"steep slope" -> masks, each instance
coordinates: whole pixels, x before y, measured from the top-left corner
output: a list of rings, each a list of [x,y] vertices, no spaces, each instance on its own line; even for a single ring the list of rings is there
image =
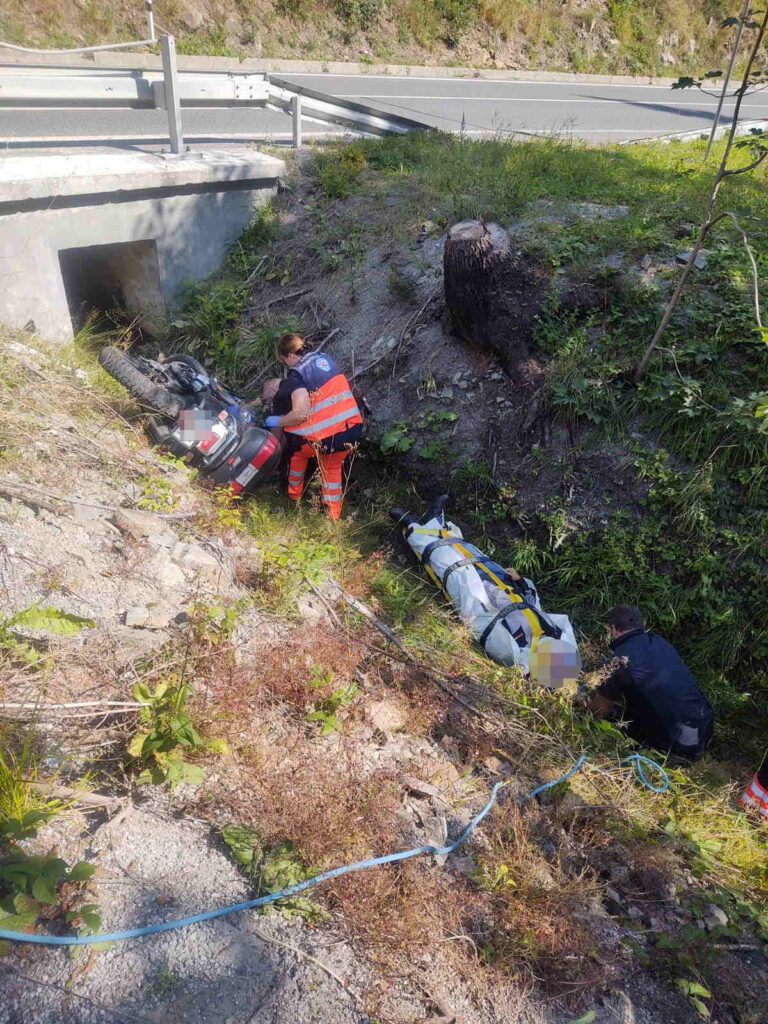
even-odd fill
[[[721,62],[730,35],[718,29],[723,18],[736,13],[728,0],[508,0],[323,0],[319,2],[268,0],[244,3],[239,0],[155,0],[156,19],[161,28],[176,34],[181,53],[390,63],[435,64],[608,73],[653,74],[708,70]],[[132,0],[107,0],[100,4],[74,0],[8,0],[0,14],[0,38],[26,45],[59,47],[144,38],[143,5]]]

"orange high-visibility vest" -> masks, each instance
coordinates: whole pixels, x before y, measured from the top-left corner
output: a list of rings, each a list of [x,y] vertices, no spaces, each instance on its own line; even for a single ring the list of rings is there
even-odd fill
[[[308,419],[297,425],[284,428],[287,432],[298,435],[308,442],[318,442],[344,431],[350,427],[363,423],[363,419],[351,389],[351,385],[343,373],[338,373],[321,385],[317,390],[310,392],[311,411]]]

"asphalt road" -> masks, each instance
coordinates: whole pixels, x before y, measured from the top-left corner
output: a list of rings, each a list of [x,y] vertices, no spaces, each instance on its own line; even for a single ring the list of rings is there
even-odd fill
[[[695,130],[707,131],[712,126],[717,100],[696,90],[678,91],[658,86],[577,84],[410,77],[304,74],[279,76],[321,91],[361,101],[375,107],[414,118],[445,130],[481,135],[498,133],[569,134],[593,140],[621,140]],[[161,142],[166,136],[165,113],[153,110],[40,109],[0,110],[0,145],[14,146],[70,139],[118,142],[129,139]],[[290,119],[284,114],[258,109],[184,110],[183,115],[185,137],[213,143],[251,139],[281,141],[290,136]],[[741,118],[768,118],[768,92],[745,98]],[[304,123],[307,134],[339,130],[316,124]],[[734,107],[732,102],[725,105],[720,123],[727,123]]]

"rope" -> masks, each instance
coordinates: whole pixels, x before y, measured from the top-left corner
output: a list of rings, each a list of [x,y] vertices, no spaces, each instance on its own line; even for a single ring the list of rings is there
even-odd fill
[[[136,938],[159,933],[214,919],[226,915],[267,905],[294,895],[327,880],[352,872],[390,863],[394,863],[425,854],[440,856],[450,854],[468,839],[495,804],[500,790],[510,784],[509,780],[495,783],[487,803],[454,842],[442,847],[427,845],[341,866],[320,874],[277,893],[203,912],[183,918],[132,929],[105,934],[82,936],[47,936],[0,929],[0,939],[39,945],[68,946],[92,945]],[[655,793],[665,792],[669,785],[669,779],[663,768],[651,759],[639,754],[633,754],[622,761],[634,761],[636,773],[640,782]],[[537,788],[521,799],[529,799],[566,781],[583,767],[589,758],[582,754],[568,771],[556,779]],[[643,771],[643,764],[648,764],[661,774],[662,787],[653,786]]]

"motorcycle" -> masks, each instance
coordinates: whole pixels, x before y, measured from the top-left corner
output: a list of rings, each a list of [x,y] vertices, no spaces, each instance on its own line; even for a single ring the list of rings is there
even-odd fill
[[[207,372],[199,361],[189,354],[175,354],[162,361],[129,354],[115,347],[104,347],[99,354],[99,362],[112,377],[121,383],[138,402],[153,411],[147,423],[147,431],[152,441],[187,462],[217,484],[228,485],[234,495],[239,495],[273,474],[280,463],[280,447],[275,437],[258,424],[255,414],[237,395]]]

